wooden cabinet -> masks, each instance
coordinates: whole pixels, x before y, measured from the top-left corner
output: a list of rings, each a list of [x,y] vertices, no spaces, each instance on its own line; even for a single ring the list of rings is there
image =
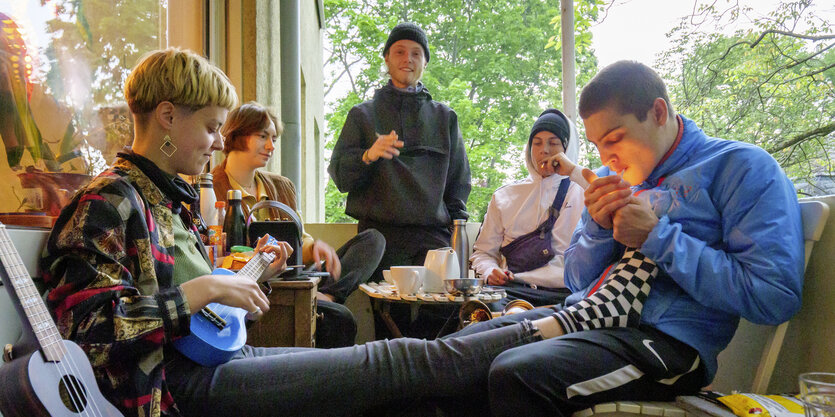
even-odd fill
[[[315,347],[316,315],[316,300],[317,286],[319,278],[311,278],[306,280],[292,281],[268,281],[272,291],[269,295],[271,308],[260,320],[249,327],[247,343],[253,346],[274,347]]]

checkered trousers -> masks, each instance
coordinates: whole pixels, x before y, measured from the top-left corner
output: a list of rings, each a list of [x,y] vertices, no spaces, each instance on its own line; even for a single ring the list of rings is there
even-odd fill
[[[582,330],[615,327],[634,327],[639,324],[642,308],[651,288],[651,282],[658,272],[658,267],[654,262],[635,249],[627,248],[623,256],[598,290],[576,304],[569,306],[558,312],[556,316],[566,333],[571,333]]]

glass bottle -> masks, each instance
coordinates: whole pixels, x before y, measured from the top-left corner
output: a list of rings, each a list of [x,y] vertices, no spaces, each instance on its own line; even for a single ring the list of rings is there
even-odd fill
[[[226,235],[226,240],[224,249],[225,253],[229,253],[232,246],[243,245],[247,245],[246,229],[245,220],[241,204],[242,194],[240,190],[229,190],[227,194],[227,209],[223,225],[223,230]]]

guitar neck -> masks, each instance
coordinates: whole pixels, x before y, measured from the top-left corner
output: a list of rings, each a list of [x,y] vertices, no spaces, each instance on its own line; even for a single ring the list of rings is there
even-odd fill
[[[27,318],[26,322],[35,336],[42,351],[47,361],[60,361],[66,352],[61,336],[37,289],[28,273],[20,256],[15,248],[7,231],[5,225],[0,224],[0,260],[2,267],[0,275],[18,309]]]
[[[245,277],[253,280],[257,280],[275,258],[276,254],[272,253],[258,252],[245,264],[243,268],[236,273],[236,276],[241,277]]]

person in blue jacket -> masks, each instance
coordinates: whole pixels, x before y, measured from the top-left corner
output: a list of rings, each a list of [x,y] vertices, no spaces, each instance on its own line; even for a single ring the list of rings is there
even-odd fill
[[[636,62],[620,61],[601,70],[581,92],[579,107],[589,141],[597,147],[603,166],[585,192],[586,208],[566,252],[565,283],[572,292],[565,304],[570,305],[596,290],[611,264],[621,257],[626,248],[635,248],[658,265],[659,272],[652,283],[638,326],[580,331],[505,351],[492,362],[489,378],[490,402],[493,415],[566,415],[597,403],[621,400],[671,400],[674,396],[695,391],[711,382],[717,370],[717,355],[729,344],[741,317],[758,324],[777,324],[788,320],[800,307],[804,255],[799,207],[795,189],[776,161],[767,152],[751,144],[708,137],[693,121],[675,113],[662,80],[651,68]],[[463,334],[503,325],[511,321],[554,315],[552,309],[537,309],[467,327]]]

